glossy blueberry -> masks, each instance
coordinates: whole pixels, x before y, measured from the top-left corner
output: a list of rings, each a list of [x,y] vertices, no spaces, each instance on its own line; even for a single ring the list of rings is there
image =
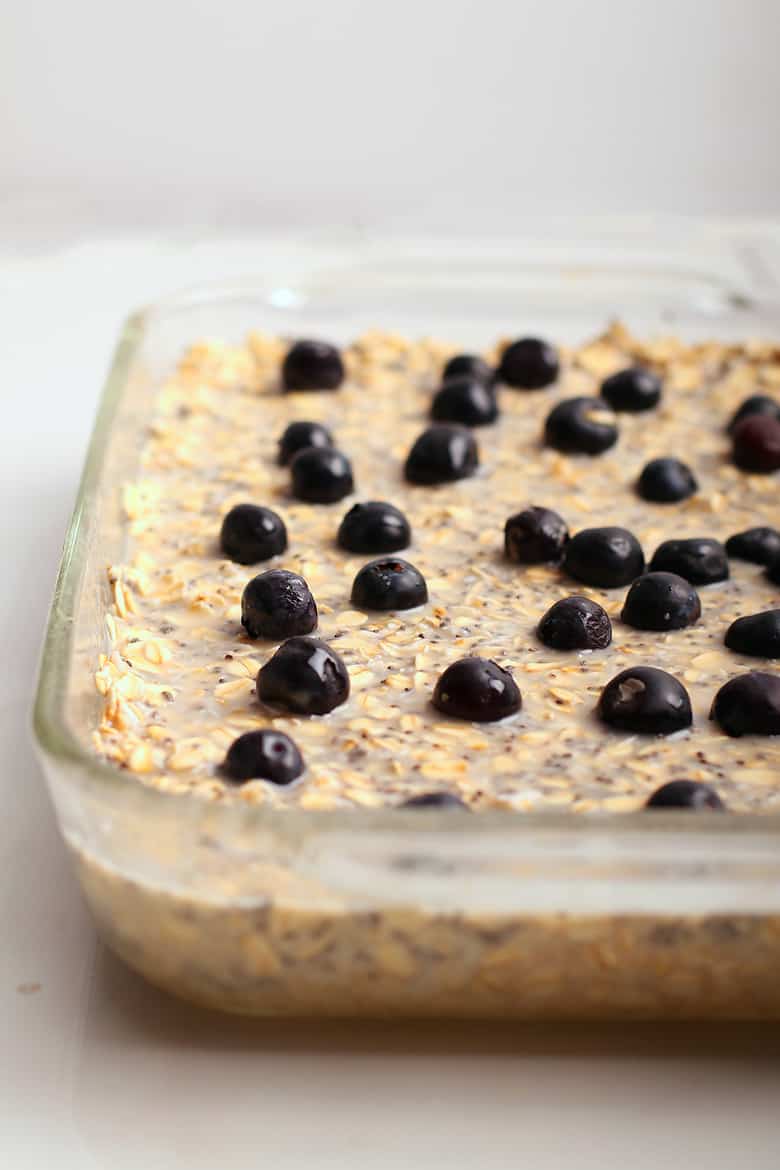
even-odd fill
[[[601,395],[616,412],[636,413],[652,409],[659,403],[662,392],[662,381],[652,370],[641,367],[630,367],[607,377],[602,383],[600,391]]]
[[[690,699],[686,689],[676,678],[664,671],[653,667],[637,666],[621,671],[603,689],[596,710],[602,721],[617,729],[645,734],[668,735],[692,725],[692,713]]]
[[[498,379],[509,386],[526,390],[534,390],[543,388],[555,382],[559,373],[559,360],[557,352],[553,346],[537,338],[523,338],[512,343],[504,351],[501,357],[497,373]]]
[[[352,492],[354,485],[351,464],[345,455],[336,449],[310,447],[300,451],[293,457],[291,465],[292,489],[294,496],[302,501],[318,503],[336,502]]]
[[[452,793],[444,792],[429,792],[412,797],[401,803],[400,808],[450,808],[468,811],[468,805],[461,799]]]
[[[283,553],[287,547],[287,533],[284,523],[277,513],[268,508],[249,504],[239,504],[230,509],[223,519],[220,535],[220,546],[225,555],[234,562],[246,565],[254,564]]]
[[[506,557],[512,562],[521,564],[558,563],[562,560],[565,547],[569,539],[569,533],[566,523],[557,512],[543,507],[532,506],[508,518],[505,524],[504,543]]]
[[[702,614],[699,596],[689,581],[673,573],[661,572],[650,572],[634,580],[627,595],[621,615],[623,622],[637,629],[659,631],[681,629],[694,624]]]
[[[618,433],[613,414],[600,399],[589,397],[576,397],[561,401],[552,409],[545,423],[544,437],[546,445],[567,453],[600,454],[613,446],[617,441]]]
[[[462,353],[452,357],[445,365],[442,374],[442,382],[465,376],[477,379],[490,387],[494,384],[496,375],[494,369],[480,356],[466,353]]]
[[[722,730],[731,737],[738,737],[749,734],[780,736],[780,675],[756,671],[737,676],[722,686],[715,696],[710,713],[710,718],[718,723]]]
[[[688,498],[698,490],[698,483],[691,470],[686,464],[676,458],[658,458],[648,462],[643,469],[638,480],[637,489],[640,496],[647,501],[663,503],[677,502]]]
[[[780,658],[780,608],[737,618],[729,627],[725,636],[725,645],[734,652],[748,656],[772,659]]]
[[[273,569],[256,576],[249,581],[243,592],[241,604],[241,622],[250,637],[277,640],[311,632],[317,626],[318,614],[316,603],[307,583],[301,576],[287,570]]]
[[[612,641],[612,626],[608,615],[600,605],[588,598],[578,595],[574,595],[557,601],[545,614],[537,627],[538,638],[547,646],[559,650],[592,650],[606,648]]]
[[[765,395],[753,395],[744,400],[735,412],[730,421],[727,428],[730,434],[738,424],[746,418],[757,415],[767,416],[780,421],[780,403]]]
[[[770,565],[775,559],[780,558],[780,531],[767,526],[759,526],[744,531],[728,538],[725,545],[726,552],[729,557],[766,566]]]
[[[589,585],[606,588],[628,585],[644,571],[645,561],[641,546],[635,536],[628,530],[618,527],[599,527],[584,529],[571,538],[566,547],[563,565],[565,571],[575,579]]]
[[[270,729],[262,729],[241,734],[229,747],[222,769],[222,774],[231,781],[238,784],[254,779],[264,779],[280,785],[287,785],[300,776],[305,768],[303,758],[297,746],[286,734]]]
[[[399,558],[380,558],[365,565],[357,574],[352,585],[351,600],[356,607],[380,611],[409,609],[426,603],[428,599],[427,585],[423,576],[416,567]]]
[[[432,701],[434,706],[444,714],[466,720],[485,722],[500,720],[519,711],[522,704],[521,693],[511,673],[493,661],[479,657],[465,657],[448,666],[437,680]]]
[[[287,391],[311,390],[332,390],[338,388],[344,380],[345,370],[339,350],[331,344],[314,340],[301,340],[294,343],[285,356],[282,367],[282,383]]]
[[[416,439],[406,459],[405,474],[407,481],[418,484],[435,484],[455,481],[473,475],[479,462],[477,445],[469,430],[461,426],[439,423],[429,427]]]
[[[347,700],[350,692],[349,674],[341,657],[324,641],[311,637],[293,637],[283,643],[257,674],[257,694],[260,701],[282,707],[299,714],[326,714]]]
[[[431,417],[436,421],[460,423],[469,426],[487,425],[495,421],[499,413],[495,394],[492,388],[484,382],[471,376],[460,376],[446,381],[434,396],[431,408]]]
[[[714,789],[705,783],[681,779],[667,782],[653,792],[646,802],[645,808],[654,809],[724,810],[724,804]]]
[[[411,532],[409,524],[403,513],[392,504],[380,501],[370,501],[356,504],[347,512],[341,522],[337,537],[338,544],[345,550],[356,553],[386,553],[401,550],[411,543]]]
[[[780,469],[780,420],[764,414],[753,414],[740,421],[732,430],[733,461],[740,469],[756,473],[769,473]]]
[[[693,585],[707,585],[728,579],[729,575],[728,559],[723,545],[716,540],[705,538],[691,538],[689,539],[673,539],[662,542],[655,552],[649,566],[650,571],[668,572],[676,574],[684,578]]]
[[[289,464],[294,456],[299,451],[310,447],[327,448],[332,448],[334,444],[333,436],[327,428],[319,423],[311,421],[294,421],[287,426],[279,441],[278,463],[284,467]]]

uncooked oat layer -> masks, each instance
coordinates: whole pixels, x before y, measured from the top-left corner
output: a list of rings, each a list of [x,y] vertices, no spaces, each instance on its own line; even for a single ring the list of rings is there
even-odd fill
[[[730,581],[699,589],[703,615],[696,626],[665,634],[641,632],[619,621],[626,589],[589,589],[552,567],[511,565],[502,554],[506,517],[532,504],[560,511],[572,532],[596,525],[621,525],[638,535],[648,561],[661,540],[680,537],[726,538],[749,527],[778,522],[778,477],[740,472],[730,461],[725,422],[745,396],[780,388],[780,349],[764,345],[688,347],[673,339],[644,344],[616,324],[602,337],[575,351],[562,351],[562,375],[551,389],[530,393],[501,387],[499,422],[475,430],[482,466],[475,477],[436,487],[411,486],[402,476],[404,457],[428,420],[430,398],[456,345],[371,332],[343,351],[349,378],[336,393],[281,393],[278,383],[286,342],[257,334],[240,348],[209,341],[194,345],[161,389],[136,479],[123,487],[129,529],[126,562],[109,568],[114,604],[95,681],[106,702],[94,739],[96,751],[152,786],[210,797],[313,809],[394,804],[423,791],[450,789],[474,807],[629,810],[663,782],[677,777],[711,782],[732,810],[776,810],[780,802],[779,738],[730,739],[707,719],[712,697],[726,680],[749,669],[777,670],[777,664],[739,657],[723,646],[724,633],[734,618],[780,605],[780,592],[758,566],[732,560]],[[262,708],[255,695],[255,675],[277,645],[248,639],[240,624],[240,596],[251,575],[277,565],[304,575],[320,607],[319,630],[349,665],[352,689],[349,701],[324,718],[296,717]],[[390,615],[359,612],[349,605],[352,579],[369,557],[347,554],[335,544],[338,523],[354,501],[388,500],[406,512],[414,542],[403,554],[427,577],[430,600],[424,608]],[[664,375],[665,397],[651,414],[620,414],[618,445],[599,457],[564,455],[541,445],[544,420],[556,400],[596,392],[604,376],[640,361]],[[683,680],[695,708],[692,729],[662,740],[610,731],[593,714],[602,686],[618,672],[637,663],[659,667]],[[335,505],[304,504],[289,495],[289,470],[276,464],[278,437],[294,418],[325,422],[354,466],[356,493]],[[468,654],[484,655],[511,669],[523,693],[522,712],[493,726],[445,720],[429,703],[437,677],[448,664]],[[257,780],[236,789],[223,783],[218,770],[231,741],[244,731],[273,725],[294,737],[307,762],[303,777],[286,788]],[[613,621],[613,643],[604,652],[562,653],[545,648],[535,636],[536,623],[553,602],[572,593],[586,594],[603,604]],[[283,556],[253,568],[231,563],[218,550],[223,514],[242,501],[278,510],[288,529],[289,549]],[[655,456],[677,456],[690,464],[700,484],[698,494],[674,506],[648,503],[633,488],[641,467]],[[501,343],[485,357],[495,362]]]

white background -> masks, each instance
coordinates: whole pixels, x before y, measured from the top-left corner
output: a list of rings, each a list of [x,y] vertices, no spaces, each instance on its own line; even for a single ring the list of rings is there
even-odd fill
[[[534,215],[676,212],[770,217],[779,211],[780,5],[773,0],[646,0],[448,3],[169,1],[0,2],[0,533],[0,752],[0,1164],[19,1170],[130,1170],[350,1167],[612,1169],[676,1166],[776,1170],[780,1145],[780,1031],[764,1027],[496,1027],[252,1024],[202,1015],[150,991],[100,950],[71,878],[29,744],[28,713],[45,611],[96,400],[120,321],[133,305],[188,282],[263,267],[271,254],[306,264],[306,239],[372,234],[385,227],[523,230]],[[207,241],[239,230],[258,234],[241,246]],[[289,233],[275,248],[267,233]]]

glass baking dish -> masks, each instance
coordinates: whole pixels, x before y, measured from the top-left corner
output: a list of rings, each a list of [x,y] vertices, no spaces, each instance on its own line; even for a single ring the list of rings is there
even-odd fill
[[[690,229],[676,238],[620,233],[591,238],[365,248],[344,268],[311,271],[303,281],[273,279],[191,290],[132,316],[125,326],[102,400],[55,590],[44,650],[34,720],[37,743],[60,826],[100,933],[112,949],[153,983],[194,1001],[233,1012],[272,1015],[535,1017],[780,1017],[780,817],[672,813],[601,815],[489,812],[467,817],[396,809],[337,812],[275,811],[245,804],[225,805],[160,792],[96,758],[89,743],[101,703],[92,679],[110,603],[105,567],[122,555],[121,483],[133,475],[159,381],[185,346],[204,335],[238,342],[252,328],[292,335],[322,334],[341,343],[372,326],[450,337],[467,347],[485,345],[500,335],[537,330],[563,342],[577,341],[619,314],[637,332],[737,338],[770,333],[777,323],[777,291],[770,280],[755,281],[761,241]]]

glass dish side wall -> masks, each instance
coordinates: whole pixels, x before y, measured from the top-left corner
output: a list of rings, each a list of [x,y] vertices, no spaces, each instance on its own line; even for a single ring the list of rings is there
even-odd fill
[[[313,292],[276,284],[263,291],[229,290],[191,294],[131,321],[119,352],[95,436],[54,602],[36,716],[39,741],[61,827],[76,857],[80,878],[102,931],[117,951],[154,981],[182,994],[229,1010],[282,1013],[333,1011],[483,1014],[776,1014],[780,1007],[775,975],[780,957],[780,860],[774,823],[698,821],[693,827],[675,817],[592,822],[556,817],[479,816],[456,828],[444,819],[404,813],[319,815],[222,808],[163,795],[102,764],[90,753],[89,734],[98,704],[91,681],[110,599],[105,569],[122,551],[121,484],[133,471],[159,379],[185,344],[204,334],[237,340],[253,327],[288,333],[325,332],[339,340],[378,320],[420,333],[420,325],[479,344],[529,312],[528,297],[539,277],[503,269],[490,280],[491,264],[408,269],[397,263],[312,282]],[[736,315],[726,279],[698,275],[673,282],[680,314],[690,290],[711,289],[709,333]],[[561,298],[570,278],[546,277],[557,317],[575,317]],[[598,282],[589,286],[591,307],[604,311]],[[657,328],[665,309],[643,304]],[[419,310],[419,287],[425,288],[430,314]],[[541,984],[530,956],[544,957]],[[480,296],[463,293],[469,272]],[[667,980],[672,956],[677,982]]]

